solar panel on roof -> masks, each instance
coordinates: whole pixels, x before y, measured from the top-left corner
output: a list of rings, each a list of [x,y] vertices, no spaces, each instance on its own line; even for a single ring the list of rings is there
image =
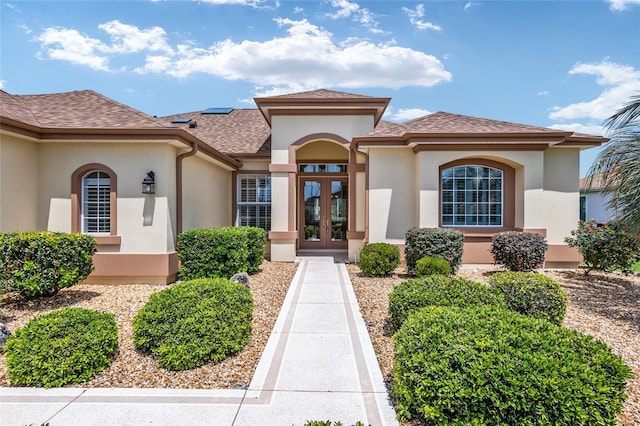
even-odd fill
[[[176,123],[188,123],[192,120],[191,118],[183,117],[173,118],[172,123],[178,124]]]
[[[230,107],[211,107],[213,108],[208,108],[202,111],[202,114],[228,114],[234,110],[234,108]]]

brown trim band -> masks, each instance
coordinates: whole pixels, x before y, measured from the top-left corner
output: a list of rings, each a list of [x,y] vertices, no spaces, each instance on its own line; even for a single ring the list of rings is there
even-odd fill
[[[346,236],[348,241],[349,240],[361,240],[365,238],[365,232],[363,231],[347,231]]]
[[[97,245],[120,245],[121,243],[121,236],[117,235],[94,235],[92,236],[96,239]]]
[[[295,173],[297,170],[297,165],[295,164],[269,164],[269,168],[268,171],[272,173],[275,172],[284,172]]]
[[[365,164],[359,164],[350,162],[347,167],[347,171],[348,173],[352,173],[365,172],[366,168]]]
[[[506,144],[502,143],[498,144],[494,143],[479,144],[477,143],[433,143],[429,144],[421,144],[417,145],[412,149],[416,153],[426,151],[543,151],[549,148],[549,144],[519,143]]]
[[[525,228],[521,231],[524,232],[531,233],[535,233],[540,235],[544,238],[546,238],[547,234],[547,229],[545,228]]]
[[[295,231],[270,231],[268,236],[269,240],[296,240],[298,237],[298,233]]]
[[[130,277],[135,283],[135,277],[149,277],[162,278],[166,283],[171,282],[178,272],[179,267],[178,256],[176,252],[156,254],[121,253],[99,252],[93,255],[94,270],[88,277],[88,282],[109,282],[109,278]]]

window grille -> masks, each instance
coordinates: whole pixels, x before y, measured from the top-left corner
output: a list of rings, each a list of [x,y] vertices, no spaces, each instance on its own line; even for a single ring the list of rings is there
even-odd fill
[[[110,178],[106,173],[99,171],[93,171],[84,176],[82,180],[82,232],[87,233],[110,233],[110,194],[111,190],[110,185]]]
[[[271,228],[271,179],[270,175],[240,175],[238,178],[238,201],[237,224],[240,226],[251,226],[263,228],[268,232]]]

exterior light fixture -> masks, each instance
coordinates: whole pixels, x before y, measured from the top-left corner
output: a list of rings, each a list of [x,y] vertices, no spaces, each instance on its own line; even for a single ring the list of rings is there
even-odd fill
[[[155,173],[152,171],[147,172],[147,176],[143,179],[142,184],[142,194],[155,194]]]

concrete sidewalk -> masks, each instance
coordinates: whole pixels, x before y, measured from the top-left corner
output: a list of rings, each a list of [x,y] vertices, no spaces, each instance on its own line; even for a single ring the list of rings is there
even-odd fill
[[[309,257],[302,258],[248,390],[116,389],[98,389],[62,388],[58,389],[0,388],[0,425],[37,425],[48,422],[51,426],[62,425],[291,425],[301,426],[308,420],[326,420],[339,421],[348,426],[360,421],[374,426],[398,424],[363,320],[344,264],[335,264],[332,257]]]

